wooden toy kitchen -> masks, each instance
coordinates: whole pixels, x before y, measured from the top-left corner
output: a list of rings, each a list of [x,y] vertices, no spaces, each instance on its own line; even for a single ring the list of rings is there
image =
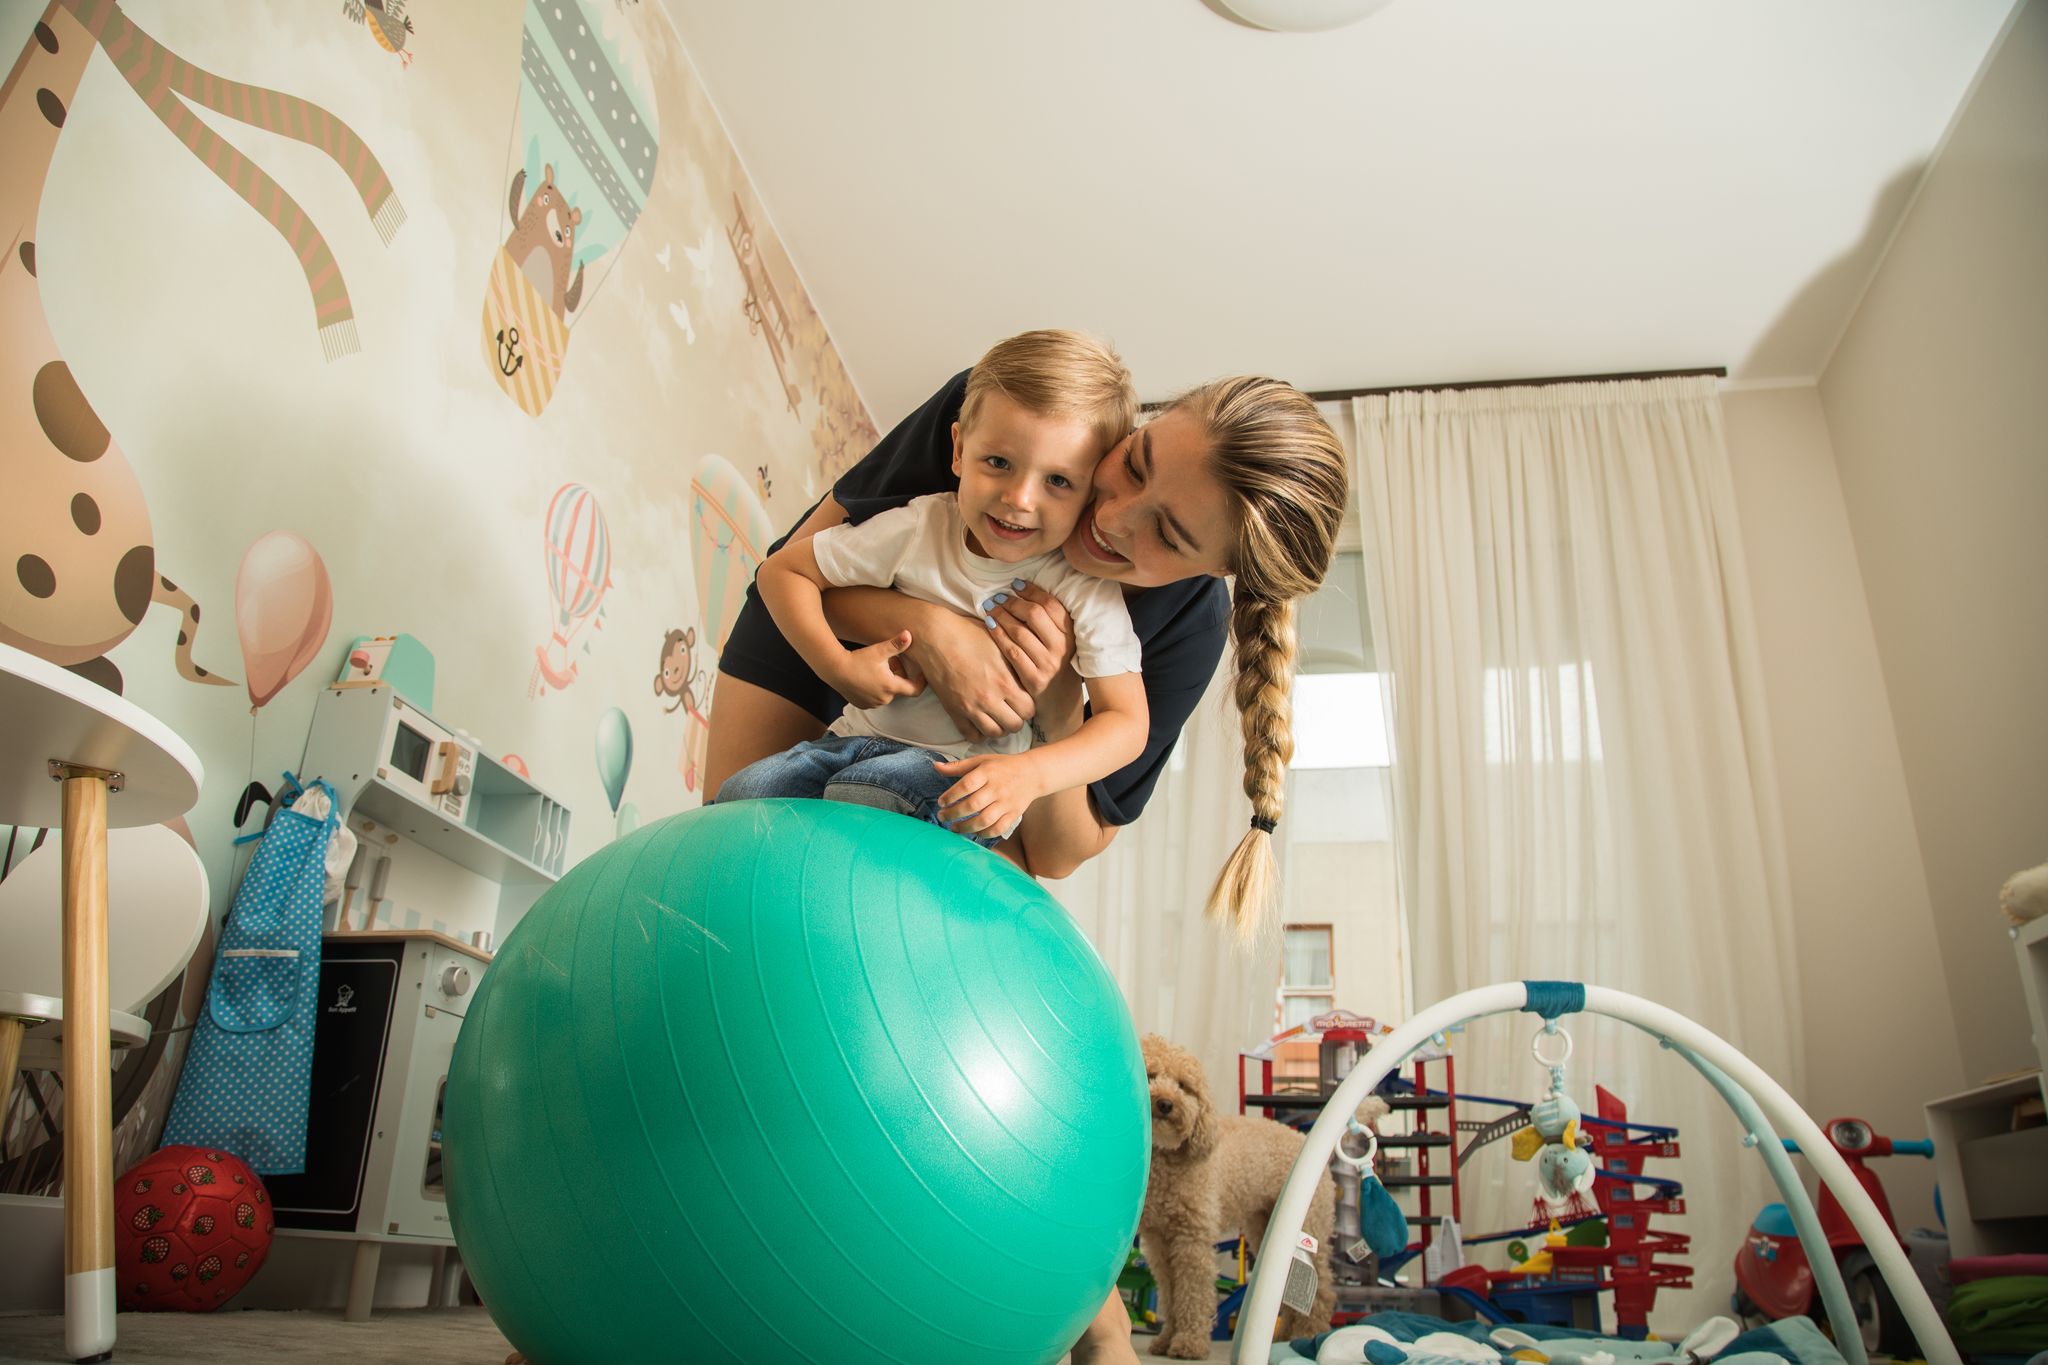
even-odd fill
[[[440,1117],[449,1064],[464,1014],[497,944],[564,868],[571,814],[564,804],[401,692],[402,670],[362,668],[326,689],[318,698],[301,770],[329,780],[359,847],[323,939],[305,1174],[268,1178],[281,1235],[354,1242],[346,1315],[351,1322],[367,1319],[384,1246],[454,1247],[441,1176]],[[431,701],[431,663],[424,680],[408,690]]]

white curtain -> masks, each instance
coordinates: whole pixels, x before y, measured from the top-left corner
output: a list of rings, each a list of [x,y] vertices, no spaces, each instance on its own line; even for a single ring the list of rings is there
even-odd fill
[[[1375,658],[1388,675],[1397,859],[1419,1003],[1499,980],[1565,977],[1660,1000],[1724,1037],[1797,1092],[1800,1046],[1782,833],[1754,629],[1716,391],[1711,380],[1667,380],[1406,394],[1355,400],[1356,470]],[[1676,1330],[1726,1307],[1732,1260],[1749,1217],[1769,1197],[1767,1176],[1722,1104],[1684,1063],[1625,1025],[1577,1020],[1569,1090],[1591,1115],[1598,1083],[1626,1100],[1632,1118],[1681,1128],[1682,1157],[1647,1166],[1686,1183],[1686,1214],[1652,1222],[1692,1236],[1693,1293],[1660,1295],[1652,1322]],[[1534,1016],[1478,1023],[1454,1043],[1462,1090],[1529,1099],[1548,1081],[1529,1054]],[[1467,1234],[1528,1223],[1535,1177],[1500,1144],[1475,1155],[1462,1186]]]
[[[1202,1058],[1218,1108],[1235,1113],[1237,1055],[1271,1034],[1278,969],[1279,934],[1264,934],[1249,951],[1237,948],[1231,934],[1205,918],[1206,897],[1225,859],[1249,825],[1250,807],[1242,792],[1242,736],[1226,685],[1230,667],[1227,649],[1217,675],[1192,715],[1143,815],[1122,831],[1106,851],[1067,879],[1045,884],[1075,918],[1121,985],[1140,1032],[1158,1032]]]

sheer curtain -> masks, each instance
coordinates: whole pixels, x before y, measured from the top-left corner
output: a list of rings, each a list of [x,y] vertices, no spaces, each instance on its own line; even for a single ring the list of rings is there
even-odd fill
[[[1354,400],[1357,479],[1375,657],[1388,676],[1397,859],[1419,1003],[1497,980],[1561,976],[1623,989],[1667,1004],[1719,1033],[1796,1091],[1800,1050],[1781,825],[1753,623],[1716,393],[1711,380],[1668,380],[1407,394]],[[1579,1019],[1569,1089],[1590,1114],[1597,1082],[1627,1101],[1632,1118],[1682,1128],[1682,1156],[1647,1168],[1685,1181],[1687,1212],[1652,1224],[1690,1234],[1696,1291],[1660,1295],[1653,1321],[1676,1328],[1726,1307],[1733,1253],[1769,1182],[1727,1111],[1688,1067],[1624,1025]],[[1484,1094],[1532,1098],[1547,1079],[1529,1055],[1532,1016],[1476,1024],[1455,1044],[1461,1087]],[[1535,1177],[1499,1144],[1475,1155],[1462,1186],[1467,1233],[1527,1223]]]
[[[1143,816],[1124,829],[1105,852],[1065,880],[1046,883],[1094,944],[1123,989],[1140,1032],[1155,1031],[1194,1052],[1203,1061],[1215,1101],[1226,1112],[1235,1112],[1237,1052],[1271,1035],[1280,935],[1264,934],[1249,952],[1236,947],[1229,933],[1206,919],[1204,905],[1215,877],[1249,823],[1250,807],[1242,792],[1242,736],[1226,685],[1230,663],[1227,649],[1219,670],[1188,722]]]

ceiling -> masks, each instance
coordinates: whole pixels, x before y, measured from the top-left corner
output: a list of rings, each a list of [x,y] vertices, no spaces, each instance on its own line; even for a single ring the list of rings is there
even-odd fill
[[[2009,0],[1400,0],[1355,27],[1322,34],[1265,33],[1233,22],[1201,0],[663,0],[855,380],[885,428],[997,338],[1031,326],[1079,326],[1115,340],[1149,399],[1223,373],[1269,372],[1311,389],[1725,365],[1737,379],[1809,379],[1819,374],[1916,182],[2012,8]]]

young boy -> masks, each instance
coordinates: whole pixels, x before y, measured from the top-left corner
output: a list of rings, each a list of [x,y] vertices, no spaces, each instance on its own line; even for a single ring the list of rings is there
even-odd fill
[[[958,493],[927,495],[859,524],[832,527],[785,546],[762,564],[756,583],[786,641],[849,705],[824,738],[757,762],[727,778],[716,800],[813,796],[881,807],[957,829],[987,847],[1011,832],[1036,797],[1097,781],[1138,758],[1148,729],[1139,645],[1118,584],[1081,574],[1060,553],[1089,499],[1094,467],[1136,419],[1136,401],[1129,374],[1113,351],[1081,333],[1036,330],[999,343],[973,367],[952,437]],[[1036,582],[1060,601],[1072,618],[1076,670],[1086,683],[1091,714],[1074,735],[1032,748],[1028,731],[994,740],[963,737],[938,700],[891,666],[910,635],[855,650],[842,646],[824,617],[822,591],[834,586],[875,585],[979,615],[993,595]],[[971,764],[957,780],[936,772],[935,762],[965,759]]]

